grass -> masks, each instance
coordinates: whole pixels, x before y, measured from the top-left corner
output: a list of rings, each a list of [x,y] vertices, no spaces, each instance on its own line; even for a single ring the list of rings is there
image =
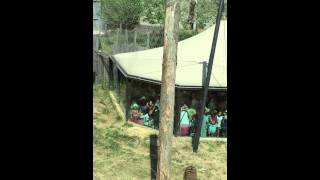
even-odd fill
[[[93,122],[94,126],[93,133],[93,180],[104,180],[108,179],[119,180],[151,180],[150,144],[150,135],[159,133],[155,130],[130,123],[126,123],[118,119],[107,92],[99,87],[94,87],[94,95],[93,99],[94,111]],[[227,166],[226,162],[227,158],[226,147],[226,143],[213,141],[201,141],[198,153],[192,153],[191,138],[173,138],[172,158],[172,180],[181,180],[183,176],[184,170],[187,166],[192,165],[197,168],[198,179],[203,180],[208,179],[223,180],[227,179]]]

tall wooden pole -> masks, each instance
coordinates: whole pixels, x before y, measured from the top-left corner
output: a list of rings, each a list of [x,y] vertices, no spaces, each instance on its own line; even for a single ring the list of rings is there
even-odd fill
[[[162,71],[162,86],[161,84],[160,112],[159,142],[158,162],[157,167],[157,180],[171,180],[171,152],[173,131],[174,115],[175,85],[175,81],[177,61],[177,49],[178,39],[177,35],[180,12],[180,7],[179,0],[166,0],[166,13],[165,20],[164,41],[163,56]]]

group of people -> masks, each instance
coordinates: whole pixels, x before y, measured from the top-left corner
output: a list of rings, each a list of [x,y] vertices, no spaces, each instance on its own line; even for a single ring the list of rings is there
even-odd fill
[[[185,104],[181,107],[180,116],[180,135],[185,136],[194,136],[197,130],[198,129],[201,129],[201,137],[213,136],[216,137],[226,137],[227,133],[227,111],[225,108],[224,110],[210,109],[206,107],[203,116],[202,124],[197,128],[199,118],[199,110],[197,111],[194,107],[190,107],[190,108]]]
[[[158,96],[155,103],[153,103],[152,98],[147,99],[144,95],[143,97],[140,98],[138,102],[133,102],[130,108],[131,110],[131,120],[136,123],[150,127],[154,128],[158,128],[159,127],[160,111],[160,97]]]
[[[174,119],[178,120],[179,117],[179,125],[180,135],[185,136],[194,136],[197,130],[197,129],[201,129],[201,137],[226,137],[227,133],[227,116],[226,99],[222,97],[222,100],[218,99],[219,96],[209,96],[205,109],[203,116],[203,120],[199,127],[197,127],[199,119],[200,119],[199,115],[200,109],[202,103],[198,99],[193,93],[192,99],[182,101],[190,103],[183,103],[183,104],[179,112],[181,116]],[[160,114],[160,95],[153,94],[148,98],[142,96],[138,101],[134,101],[131,105],[131,121],[146,126],[158,129],[159,128]],[[186,104],[190,104],[190,107],[186,105]]]

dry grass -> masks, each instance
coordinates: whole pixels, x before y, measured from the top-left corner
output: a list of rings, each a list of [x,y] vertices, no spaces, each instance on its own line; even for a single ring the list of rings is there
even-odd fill
[[[94,118],[93,116],[94,129],[93,160],[94,180],[106,180],[110,179],[115,180],[151,180],[151,171],[149,135],[159,133],[155,130],[130,123],[125,123],[118,118],[111,103],[107,93],[99,88],[95,88],[93,101],[94,107]],[[192,165],[196,167],[199,179],[204,180],[204,179],[227,180],[227,166],[226,162],[227,158],[226,143],[222,142],[208,141],[201,141],[198,153],[192,153],[191,138],[173,138],[172,161],[172,180],[181,180],[183,176],[184,170],[187,166]]]

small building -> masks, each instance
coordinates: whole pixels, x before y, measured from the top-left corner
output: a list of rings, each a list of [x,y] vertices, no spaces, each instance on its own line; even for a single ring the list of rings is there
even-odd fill
[[[160,92],[162,72],[162,67],[163,47],[141,51],[117,54],[112,56],[108,56],[94,52],[94,60],[96,57],[96,63],[100,63],[104,69],[100,69],[97,65],[95,71],[100,71],[96,74],[105,74],[97,79],[109,82],[109,88],[117,94],[121,105],[128,118],[130,117],[130,106],[134,101],[138,101],[141,96],[144,96],[155,101]],[[201,99],[202,89],[207,66],[209,59],[214,31],[214,25],[201,33],[178,43],[177,63],[176,74],[175,129],[176,133],[179,126],[179,119],[180,107],[184,104],[191,104],[191,97]],[[209,96],[218,96],[223,98],[220,100],[225,102],[220,109],[226,109],[227,75],[227,21],[223,20],[220,25],[214,60],[212,69],[211,78],[209,85]]]

